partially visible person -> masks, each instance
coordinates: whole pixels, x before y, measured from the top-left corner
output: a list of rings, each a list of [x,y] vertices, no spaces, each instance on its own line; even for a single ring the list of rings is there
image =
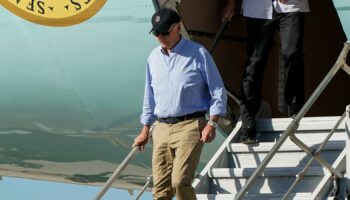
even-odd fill
[[[151,31],[161,45],[151,52],[147,63],[143,112],[141,116],[141,122],[144,126],[139,135],[135,138],[133,146],[143,150],[148,140],[151,125],[155,123],[155,127],[152,133],[153,145],[152,163],[153,183],[153,195],[155,200],[171,200],[175,193],[177,200],[196,200],[195,192],[191,185],[204,143],[210,143],[215,139],[217,123],[220,116],[225,114],[227,98],[223,82],[211,56],[201,45],[183,38],[180,33],[180,18],[176,12],[166,7],[156,12],[152,18],[152,27]],[[209,112],[209,121],[204,117]]]
[[[285,67],[286,75],[284,93],[284,97],[288,107],[288,116],[293,116],[299,112],[303,105],[305,100],[304,93],[304,69],[303,50],[304,28],[304,13],[309,11],[309,7],[308,0],[243,0],[242,5],[243,16],[246,16],[247,32],[247,57],[241,83],[241,101],[240,105],[242,124],[241,131],[241,142],[247,144],[256,142],[256,131],[255,118],[256,114],[259,109],[262,97],[262,89],[263,75],[271,48],[273,44],[275,30],[278,30],[280,35],[282,59],[281,67]],[[223,14],[223,18],[229,18],[234,11],[235,0],[228,0]]]

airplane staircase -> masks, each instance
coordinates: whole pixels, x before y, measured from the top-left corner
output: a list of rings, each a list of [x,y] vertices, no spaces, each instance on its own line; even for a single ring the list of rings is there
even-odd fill
[[[257,130],[260,142],[258,144],[246,145],[238,143],[233,143],[234,135],[239,131],[240,123],[219,149],[207,166],[195,181],[194,186],[196,190],[198,200],[230,200],[235,199],[236,195],[246,182],[253,172],[270,151],[287,126],[291,123],[292,119],[288,118],[282,118],[278,119],[265,119],[257,121]],[[274,156],[266,167],[261,176],[258,176],[255,182],[244,197],[244,199],[282,199],[293,183],[300,172],[307,166],[309,161],[312,157],[303,151],[288,138]],[[322,199],[327,196],[332,192],[333,184],[332,174],[327,171],[317,162],[313,160],[307,170],[303,177],[286,199]],[[295,132],[295,135],[313,150],[317,150],[339,120],[339,117],[315,117],[311,118],[304,118],[300,121],[299,126]],[[345,124],[342,120],[328,141],[324,146],[320,156],[328,162],[336,169],[343,174],[346,168],[345,151],[345,147],[347,135],[345,131]]]
[[[241,121],[228,137],[196,179],[193,184],[199,200],[208,199],[212,200],[271,199],[302,199],[306,200],[317,199],[333,199],[337,192],[342,190],[338,188],[346,188],[342,191],[349,191],[350,186],[344,186],[350,173],[345,174],[350,165],[350,156],[346,159],[346,153],[350,152],[349,131],[344,122],[346,120],[349,128],[349,109],[340,117],[320,117],[304,118],[306,114],[338,71],[342,69],[350,75],[350,67],[345,63],[350,47],[350,43],[346,43],[336,62],[297,115],[293,118],[267,119],[262,119],[257,122],[257,130],[259,143],[254,145],[247,145],[235,143],[241,125]]]

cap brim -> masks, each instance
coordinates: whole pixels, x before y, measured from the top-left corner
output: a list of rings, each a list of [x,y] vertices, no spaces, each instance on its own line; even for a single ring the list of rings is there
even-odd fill
[[[152,29],[148,32],[150,33],[154,31],[163,32],[169,31],[168,30],[170,29],[171,25],[170,26],[166,26],[162,25],[164,26],[156,26],[152,27]]]

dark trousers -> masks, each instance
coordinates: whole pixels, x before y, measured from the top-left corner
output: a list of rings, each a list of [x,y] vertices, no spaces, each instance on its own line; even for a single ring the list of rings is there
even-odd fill
[[[289,13],[278,13],[274,12],[272,20],[266,19],[247,18],[247,58],[241,84],[241,115],[243,123],[248,125],[255,122],[254,121],[255,116],[259,109],[262,97],[262,89],[263,75],[271,48],[273,44],[275,31],[279,30],[281,42],[281,47],[282,59],[281,67],[284,67],[286,72],[284,95],[287,105],[290,105],[295,102],[299,109],[304,105],[304,71],[303,48],[304,18],[304,13],[297,12]]]

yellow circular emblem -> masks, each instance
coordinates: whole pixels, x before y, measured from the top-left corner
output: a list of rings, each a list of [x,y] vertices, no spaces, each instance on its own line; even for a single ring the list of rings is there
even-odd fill
[[[90,18],[98,12],[102,8],[106,1],[107,0],[1,0],[1,4],[6,8],[15,14],[23,18],[32,22],[44,25],[53,26],[67,26],[77,24],[82,22]]]

